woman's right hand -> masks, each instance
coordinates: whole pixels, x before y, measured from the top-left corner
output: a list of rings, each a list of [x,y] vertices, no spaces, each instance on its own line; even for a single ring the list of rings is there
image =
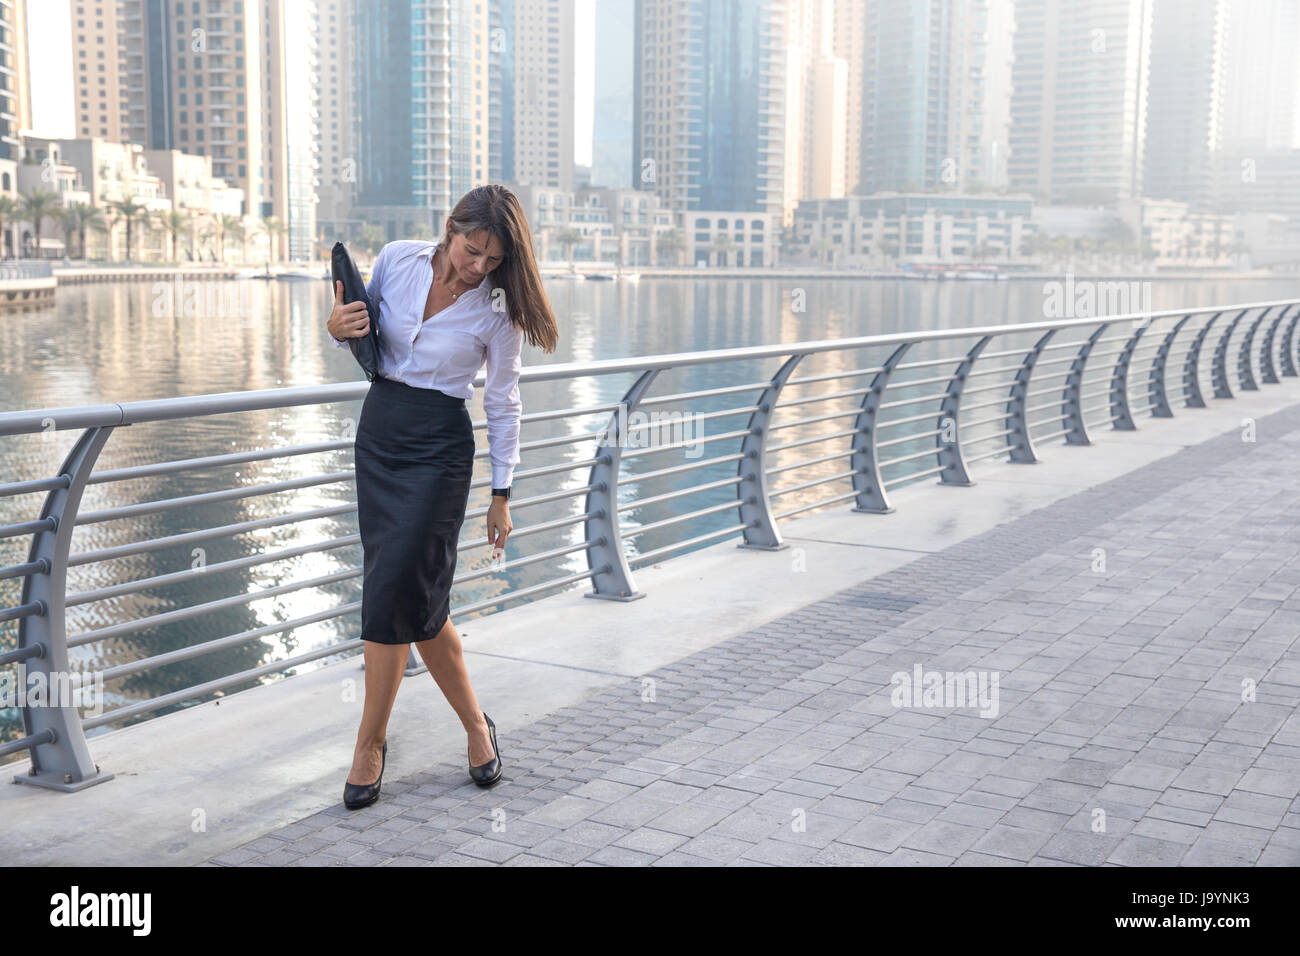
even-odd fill
[[[361,301],[345,304],[343,298],[343,283],[336,280],[336,296],[332,311],[327,322],[327,329],[336,341],[343,341],[349,338],[361,337],[367,335],[369,330],[369,318],[365,303]]]

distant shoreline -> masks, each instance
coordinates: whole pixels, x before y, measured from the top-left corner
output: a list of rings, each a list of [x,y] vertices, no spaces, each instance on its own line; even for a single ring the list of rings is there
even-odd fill
[[[1227,272],[1207,270],[1168,272],[1092,272],[1071,270],[1004,273],[1005,278],[948,276],[888,271],[793,268],[765,268],[710,267],[705,269],[656,267],[643,269],[625,269],[620,279],[625,282],[659,279],[736,279],[904,281],[911,283],[949,282],[1058,281],[1069,274],[1077,281],[1283,280],[1300,276],[1294,273],[1248,272]],[[83,267],[54,265],[53,276],[62,284],[114,281],[229,278],[234,279],[278,279],[282,281],[313,281],[313,270],[293,265],[273,266],[268,277],[264,268],[221,266],[167,266],[147,264]],[[540,269],[542,278],[565,281],[602,281],[589,278],[594,275],[618,281],[620,277],[616,271],[598,266],[582,266],[571,272],[566,268],[543,265]],[[322,264],[318,278],[323,282],[328,276]]]

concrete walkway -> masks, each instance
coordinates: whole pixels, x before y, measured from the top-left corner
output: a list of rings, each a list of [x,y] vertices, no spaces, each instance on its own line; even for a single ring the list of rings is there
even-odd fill
[[[981,468],[976,489],[928,488],[897,496],[898,514],[882,518],[840,512],[797,523],[787,551],[763,555],[765,572],[837,584],[834,592],[645,670],[588,660],[600,686],[534,720],[521,720],[485,702],[497,723],[506,777],[491,791],[475,788],[465,774],[463,733],[440,750],[460,753],[456,760],[411,757],[423,770],[395,769],[394,756],[427,749],[425,738],[390,727],[390,763],[379,802],[358,812],[341,807],[345,769],[335,777],[336,803],[211,857],[207,865],[645,865],[882,864],[973,865],[1300,865],[1300,658],[1295,647],[1300,629],[1300,404],[1259,416],[1245,435],[1239,422],[1282,394],[1278,387],[1161,422],[1144,420],[1139,434],[1103,433],[1095,448],[1039,450],[1059,465]],[[949,700],[897,706],[894,675],[918,669],[998,678],[995,714]],[[671,645],[688,637],[649,625],[634,610],[649,600],[627,605],[585,602],[624,645]],[[835,551],[848,527],[877,563],[843,587]],[[1131,467],[1135,454],[1149,461],[1108,480],[1070,478],[1071,465]],[[708,598],[687,594],[675,625],[694,618],[712,628]],[[752,553],[731,549],[712,574],[739,575]],[[1189,431],[1213,420],[1217,437],[1184,445]],[[529,610],[534,635],[542,601]]]

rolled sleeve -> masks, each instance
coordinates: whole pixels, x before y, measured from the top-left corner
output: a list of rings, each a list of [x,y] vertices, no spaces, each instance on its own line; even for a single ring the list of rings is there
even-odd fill
[[[501,488],[510,487],[515,466],[520,462],[519,441],[522,406],[519,389],[523,332],[507,320],[503,323],[487,344],[483,404],[487,425],[489,451],[492,467],[492,487]]]

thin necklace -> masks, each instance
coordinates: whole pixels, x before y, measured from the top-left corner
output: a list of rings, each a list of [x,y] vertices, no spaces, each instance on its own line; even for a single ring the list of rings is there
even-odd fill
[[[435,275],[435,279],[440,277],[436,262],[437,256],[439,250],[435,250],[435,254],[432,261]],[[458,299],[459,295],[468,290],[462,290],[462,292],[451,292],[450,287],[444,284],[444,287],[448,289],[454,301]]]

